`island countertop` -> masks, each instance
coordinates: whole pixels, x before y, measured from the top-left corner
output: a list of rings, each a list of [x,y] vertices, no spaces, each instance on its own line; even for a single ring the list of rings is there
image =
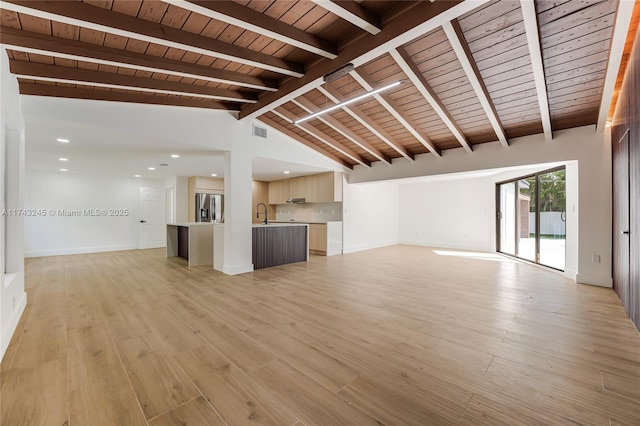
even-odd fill
[[[304,226],[308,226],[308,224],[306,223],[299,223],[293,222],[295,223],[287,222],[269,222],[268,224],[260,223],[255,223],[252,225],[254,228],[269,227],[287,227]]]
[[[216,223],[210,222],[176,222],[174,223],[167,223],[167,226],[176,226],[183,227],[198,226],[213,225]]]

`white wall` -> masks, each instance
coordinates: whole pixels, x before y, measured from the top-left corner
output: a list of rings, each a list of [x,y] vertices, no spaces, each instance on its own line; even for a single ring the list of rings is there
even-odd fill
[[[0,163],[0,211],[23,208],[25,133],[25,125],[21,112],[21,100],[16,80],[10,75],[7,54],[2,49],[0,56]],[[27,297],[25,290],[23,244],[23,217],[19,215],[11,216],[2,215],[0,231],[0,287],[0,361],[4,355],[26,305]],[[7,177],[5,182],[5,169]]]
[[[399,240],[399,196],[398,185],[394,183],[350,184],[345,183],[343,189],[343,252],[347,253],[391,245],[398,244]]]
[[[498,142],[478,145],[470,155],[461,149],[445,151],[441,159],[427,154],[417,156],[415,163],[402,159],[395,160],[391,166],[376,163],[370,168],[357,166],[349,178],[350,183],[377,182],[386,180],[509,167],[562,162],[567,164],[567,215],[576,215],[572,225],[567,225],[567,245],[573,231],[577,236],[575,248],[571,249],[572,260],[567,246],[567,265],[573,262],[577,268],[566,271],[568,276],[573,276],[577,282],[612,287],[611,268],[612,237],[611,232],[611,164],[610,133],[596,133],[594,125],[556,132],[552,141],[545,141],[543,134],[511,139],[509,148],[502,148]],[[600,255],[600,262],[592,262],[592,255]]]
[[[68,173],[26,170],[25,209],[44,209],[49,213],[43,217],[25,217],[25,256],[30,257],[134,249],[139,247],[139,219],[138,215],[140,198],[139,187],[148,187],[164,190],[164,182],[160,180],[144,180],[133,178],[118,178],[102,176],[92,176]],[[59,209],[70,210],[97,209],[129,209],[128,216],[72,216],[61,216],[57,213]],[[57,215],[51,215],[49,210],[54,210]]]
[[[82,133],[71,134],[70,138],[81,140],[91,138],[91,135],[106,133],[114,140],[135,138],[141,144],[153,145],[163,141],[201,147],[208,152],[225,152],[225,272],[231,274],[242,273],[252,269],[251,260],[252,255],[251,234],[252,162],[255,157],[279,160],[286,158],[287,162],[309,165],[327,170],[346,171],[345,167],[284,135],[270,128],[267,139],[252,136],[252,120],[239,120],[228,112],[202,109],[70,99],[44,98],[31,99],[26,96],[24,111],[26,117],[36,118],[26,124],[38,129],[44,126],[50,129],[71,129]],[[235,172],[236,167],[242,171]]]
[[[175,222],[188,222],[188,177],[178,176],[172,176],[164,180],[165,189],[173,189],[173,206]]]
[[[416,183],[408,183],[400,185],[399,207],[399,238],[401,243],[451,248],[486,251],[495,251],[495,227],[494,223],[495,199],[494,183],[487,178],[466,178],[462,179]]]
[[[329,202],[327,203],[314,203],[292,204],[284,204],[276,206],[276,220],[291,220],[317,222],[342,221],[342,202]]]

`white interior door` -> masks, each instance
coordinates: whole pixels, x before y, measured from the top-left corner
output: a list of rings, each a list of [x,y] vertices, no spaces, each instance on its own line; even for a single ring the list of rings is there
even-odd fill
[[[164,195],[163,190],[150,188],[140,187],[140,214],[139,237],[139,248],[144,249],[166,247],[166,231]]]

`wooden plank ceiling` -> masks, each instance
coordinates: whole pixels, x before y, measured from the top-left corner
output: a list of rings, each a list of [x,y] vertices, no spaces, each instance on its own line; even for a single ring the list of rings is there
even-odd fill
[[[418,153],[440,156],[445,150],[463,147],[471,156],[475,145],[499,140],[506,149],[510,138],[545,132],[550,139],[552,131],[597,123],[601,110],[612,114],[616,96],[606,100],[607,77],[616,79],[619,87],[626,60],[625,52],[617,63],[612,49],[616,26],[622,27],[622,45],[627,53],[638,25],[639,2],[631,13],[614,0],[507,1],[503,0],[413,2],[409,1],[267,0],[208,1],[196,0],[136,0],[30,1],[10,0],[1,2],[0,40],[10,59],[11,72],[18,78],[21,94],[185,106],[236,111],[240,119],[255,118],[348,167],[376,162],[390,164],[395,157],[413,160]],[[402,85],[299,124],[291,122],[317,111],[398,80]],[[323,83],[322,76],[351,62],[356,69],[334,81]]]

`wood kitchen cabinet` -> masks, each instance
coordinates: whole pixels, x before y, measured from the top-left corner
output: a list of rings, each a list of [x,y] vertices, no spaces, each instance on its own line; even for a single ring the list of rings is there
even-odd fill
[[[259,223],[264,221],[264,217],[262,214],[263,211],[261,207],[260,212],[261,214],[259,218],[257,216],[258,211],[257,206],[259,203],[263,203],[267,205],[267,211],[269,220],[274,220],[276,216],[276,211],[275,206],[271,205],[268,200],[268,190],[269,182],[253,180],[252,183],[252,219],[253,223]]]
[[[330,172],[315,175],[307,176],[307,193],[306,202],[335,202],[342,201],[342,174],[337,172]]]
[[[224,179],[196,176],[188,177],[188,216],[190,221],[196,221],[195,204],[195,193],[220,194],[224,194]]]
[[[327,251],[327,224],[309,224],[309,251],[312,253],[325,255]]]
[[[305,198],[307,203],[336,202],[342,201],[342,173],[336,172],[328,172],[319,174],[299,177],[274,181],[269,183],[269,204],[284,204],[289,198]]]
[[[308,191],[307,186],[308,176],[298,177],[289,179],[290,183],[290,198],[306,198]]]
[[[283,179],[283,180],[270,181],[268,188],[268,200],[269,204],[285,204],[290,197],[290,179]]]

